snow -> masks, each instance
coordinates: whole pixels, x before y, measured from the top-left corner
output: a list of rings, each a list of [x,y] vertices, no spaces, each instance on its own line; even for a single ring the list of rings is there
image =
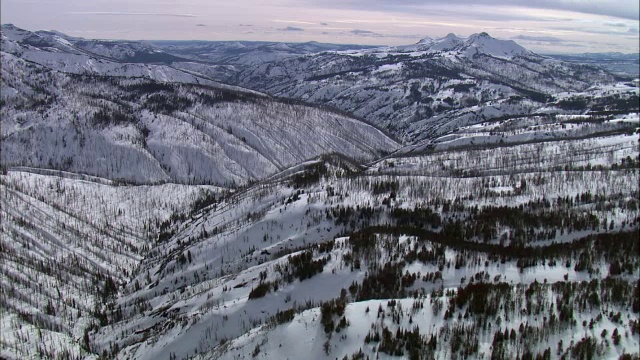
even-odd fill
[[[438,40],[424,39],[415,45],[309,54],[315,49],[332,50],[332,46],[313,44],[218,44],[247,51],[231,58],[211,44],[192,46],[193,55],[233,61],[227,68],[186,62],[173,66],[117,62],[138,51],[157,51],[143,44],[124,42],[87,42],[54,33],[30,33],[11,26],[2,26],[2,164],[9,164],[8,173],[0,176],[2,240],[0,330],[4,336],[0,357],[13,358],[96,357],[105,351],[122,359],[191,358],[335,359],[361,351],[372,358],[390,357],[364,338],[372,331],[420,328],[421,334],[438,336],[437,358],[449,358],[452,326],[474,326],[478,318],[461,307],[452,319],[444,320],[446,308],[460,286],[475,282],[506,282],[514,299],[513,308],[502,306],[498,317],[488,319],[487,328],[473,328],[478,340],[478,358],[490,358],[495,329],[518,330],[524,323],[544,332],[547,311],[557,316],[560,294],[552,288],[566,281],[575,286],[610,276],[610,262],[596,257],[590,271],[578,271],[570,255],[524,267],[517,260],[415,236],[376,234],[376,245],[357,268],[349,235],[365,226],[392,224],[391,209],[429,208],[447,221],[464,220],[490,206],[526,207],[532,202],[548,201],[548,212],[563,210],[577,216],[594,216],[604,224],[578,230],[560,224],[554,236],[528,240],[531,247],[570,243],[594,235],[638,230],[637,167],[612,167],[637,156],[638,113],[633,111],[593,117],[583,111],[562,109],[558,102],[582,95],[597,103],[612,98],[632,99],[639,89],[615,83],[598,71],[581,74],[578,68],[532,54],[512,42],[494,39],[483,33],[463,39],[452,34]],[[639,347],[637,336],[627,336],[638,315],[617,304],[606,302],[574,313],[576,323],[563,325],[530,348],[537,352],[562,340],[566,347],[586,336],[594,336],[603,348],[601,356],[613,358]],[[398,263],[402,273],[441,274],[436,282],[419,277],[407,290],[417,292],[412,298],[361,300],[340,293],[388,263]],[[412,142],[403,148],[377,128],[355,118],[327,110],[273,99],[261,93],[223,85],[197,74],[223,75],[272,94],[335,106],[387,127]],[[149,83],[150,79],[176,84],[169,97],[190,99],[193,105],[165,112],[144,107],[150,93],[127,97],[126,87]],[[320,321],[320,303],[345,296],[347,327],[327,337]],[[306,251],[327,263],[310,279],[286,278],[291,258]],[[98,108],[119,106],[136,115],[133,122],[98,126],[90,120]],[[409,260],[408,252],[419,245],[432,249],[444,245],[443,262]],[[375,211],[337,225],[330,213],[342,206]],[[525,291],[533,284],[542,284],[535,302],[546,305],[545,314],[528,313]],[[489,245],[509,244],[512,227],[498,221]],[[555,98],[546,104],[522,97],[522,85]],[[315,168],[327,169],[325,175],[301,187],[295,180]],[[586,193],[598,198],[564,209],[557,199],[577,198]],[[625,334],[617,347],[599,335],[616,327]],[[275,313],[294,309],[294,320],[280,325],[270,321]],[[264,297],[248,299],[254,288],[276,283]],[[634,282],[640,271],[637,267],[613,278]],[[375,184],[394,184],[393,192],[375,193]],[[244,100],[216,101],[223,90]],[[91,76],[71,76],[66,73],[114,76],[103,81]],[[457,74],[443,77],[428,75],[434,69]],[[107,278],[115,281],[117,291],[109,295]],[[602,315],[591,330],[581,324]],[[36,48],[21,41],[29,37],[43,45]],[[312,246],[334,242],[323,252]],[[203,198],[207,207],[193,208]],[[418,67],[428,74],[411,74]],[[550,229],[530,228],[536,234]],[[212,101],[197,100],[205,93]],[[381,160],[379,155],[399,150]],[[85,347],[85,330],[91,345]]]
[[[0,326],[3,336],[2,356],[10,358],[39,357],[55,357],[65,350],[80,357],[95,358],[80,346],[86,328],[97,321],[93,311],[98,298],[93,289],[96,273],[112,277],[118,282],[128,281],[152,243],[157,224],[170,218],[172,214],[186,211],[206,190],[215,194],[222,190],[213,187],[176,185],[144,186],[112,186],[110,182],[99,179],[58,174],[43,175],[19,171],[10,171],[1,177],[0,190],[2,194],[2,236],[3,258],[1,267],[3,288],[11,287],[18,295],[11,302],[3,303]],[[29,312],[34,316],[47,318],[60,328],[44,325],[36,326],[26,318],[17,316],[17,309]],[[44,313],[47,302],[54,302],[54,315]],[[33,265],[38,263],[52,267],[56,271],[50,272]]]
[[[54,36],[55,40],[64,45],[68,46],[72,46],[72,44],[67,40],[61,37],[57,36]]]
[[[472,34],[465,42],[468,47],[466,51],[468,55],[472,55],[477,52],[498,57],[502,57],[509,58],[526,54],[528,53],[528,51],[511,40],[503,41],[505,40],[498,40],[489,36],[487,33]]]
[[[442,38],[437,39],[428,49],[430,51],[446,51],[453,50],[458,47],[463,43],[463,39],[459,37],[452,33],[449,34]]]
[[[399,63],[395,64],[388,64],[378,67],[377,71],[381,72],[388,71],[398,71],[402,69],[403,65],[402,63]]]
[[[374,351],[376,343],[365,344],[364,340],[374,324],[378,329],[383,325],[389,327],[393,335],[397,329],[409,330],[418,327],[429,334],[437,334],[444,326],[442,312],[434,314],[433,305],[435,299],[429,295],[422,299],[397,299],[395,307],[405,311],[398,325],[391,319],[394,309],[388,307],[388,300],[374,300],[348,304],[345,315],[349,322],[348,326],[330,340],[325,335],[319,320],[321,316],[319,309],[311,309],[296,315],[291,322],[275,326],[265,325],[255,329],[210,353],[195,358],[201,359],[211,356],[222,359],[233,359],[251,357],[257,347],[257,358],[300,359],[333,359],[354,354],[361,350],[370,357],[390,357],[383,353]],[[566,344],[575,339],[580,339],[585,335],[598,336],[603,329],[609,329],[610,334],[617,324],[605,318],[594,330],[569,329],[547,343],[553,348],[560,339]],[[487,333],[479,334],[480,338],[478,358],[490,357],[492,349],[493,331]],[[621,349],[632,349],[638,346],[638,338],[625,338],[621,345],[608,350],[607,356],[614,358],[618,356]],[[500,329],[517,329],[524,320],[530,325],[536,326],[535,322],[531,319],[517,317],[509,321],[502,321]],[[437,359],[445,359],[451,356],[445,348],[435,353]],[[411,310],[417,300],[425,307],[416,311]],[[378,310],[380,306],[387,316],[383,321],[379,319]],[[322,345],[325,341],[329,341],[329,353],[325,352]],[[439,297],[439,301],[447,303],[448,297]],[[445,338],[437,337],[442,342],[446,342]],[[409,313],[412,320],[409,324]],[[590,314],[585,314],[588,320]]]
[[[184,85],[175,90],[174,95],[188,98],[194,103],[187,108],[169,113],[151,110],[145,105],[151,94],[145,94],[134,100],[123,98],[122,87],[146,84],[139,80],[122,78],[118,86],[109,80],[98,82],[88,79],[75,79],[58,71],[46,71],[9,54],[3,57],[3,81],[7,84],[19,84],[26,77],[35,87],[41,77],[51,86],[45,91],[57,100],[45,109],[22,110],[22,104],[38,98],[24,83],[15,86],[13,94],[2,91],[7,98],[2,121],[2,161],[9,166],[24,166],[66,170],[100,177],[137,183],[160,183],[164,182],[205,183],[227,186],[264,178],[299,162],[334,152],[358,159],[372,159],[381,153],[396,150],[398,144],[374,127],[356,119],[304,105],[295,105],[243,93],[225,93],[215,89]],[[94,115],[105,108],[128,112],[132,118],[125,124],[95,124]],[[249,96],[245,101],[221,101],[211,104],[199,100],[204,93],[211,98]],[[68,86],[82,91],[61,91]],[[153,73],[147,73],[147,77],[154,78]],[[169,76],[163,72],[155,75]]]

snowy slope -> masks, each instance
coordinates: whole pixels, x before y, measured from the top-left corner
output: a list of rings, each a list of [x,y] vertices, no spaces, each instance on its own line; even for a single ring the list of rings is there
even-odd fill
[[[153,81],[151,76],[141,79],[76,76],[48,69],[7,53],[2,54],[2,99],[4,103],[2,122],[2,162],[9,166],[25,166],[64,170],[137,183],[178,182],[185,183],[244,184],[249,181],[263,178],[294,164],[323,154],[335,152],[358,159],[368,160],[397,149],[397,143],[372,126],[347,116],[303,105],[297,105],[245,92],[237,92],[222,88],[175,83],[170,84]]]
[[[379,332],[386,325],[394,335],[399,327],[409,330],[418,324],[426,343],[432,334],[438,337],[438,357],[450,359],[451,339],[441,335],[461,324],[477,330],[479,318],[465,316],[465,307],[455,312],[457,320],[444,321],[447,307],[457,288],[472,281],[505,284],[513,293],[516,309],[527,306],[522,293],[533,283],[574,284],[610,276],[626,281],[626,291],[632,291],[639,269],[635,264],[628,275],[613,273],[611,263],[626,257],[590,249],[588,235],[624,239],[629,247],[638,228],[636,136],[614,135],[588,140],[577,139],[491,149],[386,159],[372,165],[360,176],[335,176],[343,170],[329,165],[317,182],[301,186],[303,170],[298,166],[273,182],[258,184],[215,204],[173,229],[171,238],[159,245],[143,263],[136,281],[130,282],[118,303],[130,317],[97,331],[94,345],[104,350],[113,342],[119,344],[121,358],[149,359],[167,355],[186,358],[225,358],[257,356],[267,358],[297,358],[303,349],[295,345],[304,339],[307,357],[320,359],[350,356],[361,349],[370,356],[385,356],[376,343],[367,345],[364,340],[374,322]],[[434,231],[425,238],[382,232],[373,248],[358,249],[348,237],[340,237],[372,225],[396,223],[395,209],[413,210],[429,208],[440,218],[420,218],[422,230]],[[398,263],[397,282],[404,274],[418,274],[414,284],[401,291],[373,295],[386,300],[369,302],[364,281],[388,264]],[[612,303],[574,311],[575,322],[590,321],[600,312],[623,312],[622,324],[607,315],[586,336],[617,327],[623,333],[632,331],[628,321],[637,321],[637,314]],[[346,292],[346,320],[351,324],[328,338],[319,322],[322,304],[339,297],[343,288]],[[502,329],[519,329],[521,322],[543,332],[542,315],[506,311],[490,318],[492,323],[503,321]],[[517,218],[564,219],[560,222],[545,220],[532,228],[497,217],[488,229],[484,223],[496,206],[505,206],[507,212],[525,212]],[[510,247],[519,244],[553,250],[544,261],[528,262]],[[554,343],[564,340],[563,351],[581,338],[565,319],[563,325],[553,331]],[[302,278],[294,259],[307,251],[321,266],[317,273]],[[633,351],[638,339],[630,335],[618,345],[601,350],[604,357]],[[495,329],[484,332],[478,329],[479,354],[490,355]],[[551,303],[562,297],[548,284],[540,296],[547,315]],[[389,299],[399,299],[405,312],[399,325],[387,306]],[[453,291],[448,295],[440,294],[441,308],[434,315],[429,294],[440,289]],[[454,236],[457,225],[466,235],[463,245],[434,234]],[[423,245],[435,251],[433,260],[414,260]],[[586,268],[574,266],[587,250],[594,254]],[[530,351],[543,353],[546,342],[531,339]],[[377,314],[378,303],[390,312],[382,322]],[[319,162],[306,163],[307,173],[318,171]],[[263,283],[267,290],[263,296],[250,295]],[[521,348],[511,347],[508,358],[523,353]],[[414,301],[425,303],[424,309],[411,310]],[[554,248],[554,243],[573,243],[572,247]],[[483,243],[496,246],[479,251]],[[301,337],[285,338],[298,331]],[[362,288],[350,292],[355,283]],[[276,317],[293,318],[291,323]],[[329,341],[329,355],[323,345]],[[560,307],[553,313],[560,318]],[[341,316],[334,316],[336,327]]]
[[[392,307],[389,300],[374,300],[348,304],[343,315],[349,326],[330,337],[326,336],[321,323],[322,312],[320,308],[308,310],[294,317],[290,322],[276,325],[269,324],[255,329],[215,351],[196,357],[202,359],[212,357],[222,359],[252,358],[281,359],[318,359],[353,358],[357,356],[364,358],[413,358],[417,353],[439,359],[449,359],[460,353],[454,355],[450,332],[464,328],[479,332],[461,342],[466,345],[476,345],[479,353],[474,356],[462,355],[469,358],[487,358],[494,354],[496,330],[476,328],[473,320],[444,320],[444,311],[438,309],[438,305],[450,301],[450,296],[427,295],[419,298],[397,299]],[[569,327],[551,336],[548,343],[530,346],[529,352],[542,354],[549,348],[556,350],[558,342],[570,345],[578,342],[587,337],[601,338],[594,342],[603,345],[597,353],[597,357],[612,358],[631,352],[639,346],[638,337],[625,337],[617,346],[605,345],[611,339],[602,339],[603,329],[608,335],[620,328],[620,324],[608,317],[595,326],[584,330]],[[434,347],[429,351],[422,349],[413,353],[405,349],[393,352],[393,357],[383,346],[391,342],[367,340],[383,333],[384,329],[394,336],[398,331],[419,333],[421,341],[430,341],[435,338]],[[507,342],[506,351],[508,357],[518,355],[519,342],[526,342],[531,333],[545,333],[545,325],[538,321],[532,316],[520,315],[509,321],[501,321],[500,331],[520,330],[520,324],[528,324],[530,333]],[[540,298],[548,304],[553,303],[559,295],[545,285]],[[590,310],[577,315],[578,323],[591,321]],[[559,355],[572,353],[571,349],[563,348]],[[528,287],[524,285],[516,290],[522,294]],[[625,311],[617,306],[613,311]]]
[[[105,181],[87,181],[52,175],[41,175],[11,171],[0,177],[1,211],[1,258],[0,327],[2,334],[2,347],[0,354],[3,358],[51,358],[64,357],[66,353],[75,358],[96,358],[84,339],[86,333],[99,326],[103,316],[116,294],[118,285],[129,281],[144,255],[154,242],[160,223],[170,220],[171,216],[189,211],[194,202],[206,193],[221,195],[220,189],[203,186],[167,185],[153,186],[114,186]],[[106,286],[108,278],[114,288]]]

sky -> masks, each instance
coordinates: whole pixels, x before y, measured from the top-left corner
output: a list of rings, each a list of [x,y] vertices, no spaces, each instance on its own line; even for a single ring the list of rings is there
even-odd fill
[[[201,0],[1,0],[0,5],[0,19],[3,24],[10,23],[28,30],[56,30],[72,36],[100,39],[154,40],[251,40],[297,42],[315,41],[337,43],[389,45],[412,44],[424,37],[438,38],[451,33],[464,37],[484,31],[497,38],[514,40],[528,49],[542,53],[618,52],[639,53],[639,0],[616,0],[606,1],[584,0],[268,0],[235,0],[231,1]]]

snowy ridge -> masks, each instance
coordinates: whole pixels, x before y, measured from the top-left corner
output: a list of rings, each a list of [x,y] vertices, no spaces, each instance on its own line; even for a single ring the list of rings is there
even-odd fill
[[[326,44],[313,41],[302,43],[285,43],[242,41],[225,41],[219,42],[197,41],[153,41],[149,43],[164,52],[187,58],[208,65],[228,65],[233,64],[240,67],[256,65],[260,63],[282,60],[288,57],[332,51],[342,51],[372,48],[372,46],[332,44]]]
[[[72,38],[66,36],[62,37],[60,33],[46,32],[35,33],[20,29],[12,25],[2,25],[2,48],[3,54],[11,54],[24,60],[41,65],[52,70],[73,74],[124,77],[141,77],[163,82],[176,82],[207,85],[233,91],[247,92],[259,95],[257,92],[220,83],[203,76],[196,76],[189,72],[164,65],[141,63],[135,58],[139,57],[150,62],[154,62],[152,58],[137,53],[142,47],[147,53],[154,51],[137,42],[130,46],[115,43],[101,43]],[[174,57],[168,60],[163,58],[164,62],[180,59]],[[128,60],[137,60],[129,63]]]

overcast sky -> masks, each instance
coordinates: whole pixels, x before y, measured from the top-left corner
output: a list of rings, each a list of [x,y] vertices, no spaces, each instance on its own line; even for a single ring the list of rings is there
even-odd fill
[[[188,0],[177,1],[159,0],[1,0],[1,23],[10,23],[29,30],[58,30],[69,35],[90,38],[146,40],[166,39],[171,40],[256,40],[304,42],[313,40],[321,42],[394,45],[414,43],[424,36],[440,37],[450,33],[465,37],[471,34],[485,31],[494,37],[513,40],[534,51],[546,53],[597,52],[614,51],[630,53],[639,51],[639,0],[592,1],[588,0],[283,0],[240,0],[226,1]]]

